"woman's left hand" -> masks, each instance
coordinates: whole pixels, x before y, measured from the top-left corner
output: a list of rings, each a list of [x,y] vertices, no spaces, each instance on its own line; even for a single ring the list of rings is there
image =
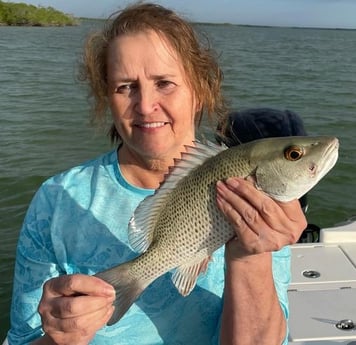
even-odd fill
[[[307,222],[298,200],[294,200],[286,203],[278,202],[273,200],[269,196],[255,188],[252,183],[241,178],[230,178],[223,182],[220,180],[217,184],[217,203],[219,208],[223,213],[232,225],[236,233],[236,239],[229,242],[229,253],[231,258],[237,259],[248,255],[274,251],[278,250],[287,245],[297,242],[300,236],[307,225]]]

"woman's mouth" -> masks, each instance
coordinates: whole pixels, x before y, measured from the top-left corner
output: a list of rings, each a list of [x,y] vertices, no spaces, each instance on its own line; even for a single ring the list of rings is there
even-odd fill
[[[141,128],[145,128],[149,129],[154,128],[158,128],[162,127],[167,123],[163,122],[152,122],[148,123],[142,123],[135,125]]]

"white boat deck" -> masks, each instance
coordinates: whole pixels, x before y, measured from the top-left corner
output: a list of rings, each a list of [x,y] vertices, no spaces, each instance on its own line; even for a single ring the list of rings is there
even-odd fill
[[[320,243],[302,244],[292,245],[292,282],[289,288],[290,316],[290,332],[289,345],[356,345],[356,221],[346,225],[321,230]]]

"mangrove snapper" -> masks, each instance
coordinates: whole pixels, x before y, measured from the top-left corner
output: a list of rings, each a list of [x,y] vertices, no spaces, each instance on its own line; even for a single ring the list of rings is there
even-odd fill
[[[188,295],[194,287],[199,273],[204,271],[213,252],[235,236],[234,230],[217,206],[216,199],[216,181],[237,176],[252,180],[257,188],[276,200],[284,202],[299,198],[307,192],[335,165],[338,155],[338,139],[325,136],[266,138],[228,148],[209,143],[205,144],[195,143],[195,147],[187,146],[186,151],[171,169],[167,177],[155,194],[142,201],[135,211],[129,225],[129,241],[134,250],[143,253],[133,260],[95,275],[113,285],[116,291],[115,311],[108,324],[111,325],[119,320],[148,285],[161,275],[175,268],[172,280],[179,292],[184,296]]]

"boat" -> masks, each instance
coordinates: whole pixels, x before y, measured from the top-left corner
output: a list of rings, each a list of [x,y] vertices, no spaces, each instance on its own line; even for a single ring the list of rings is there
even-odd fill
[[[319,230],[314,226],[310,227],[310,233],[315,233],[310,238],[314,237],[318,241],[310,243],[298,243],[291,246],[292,258],[292,279],[288,291],[288,295],[290,307],[289,330],[289,345],[356,345],[356,216],[343,223],[330,228],[324,228]]]

